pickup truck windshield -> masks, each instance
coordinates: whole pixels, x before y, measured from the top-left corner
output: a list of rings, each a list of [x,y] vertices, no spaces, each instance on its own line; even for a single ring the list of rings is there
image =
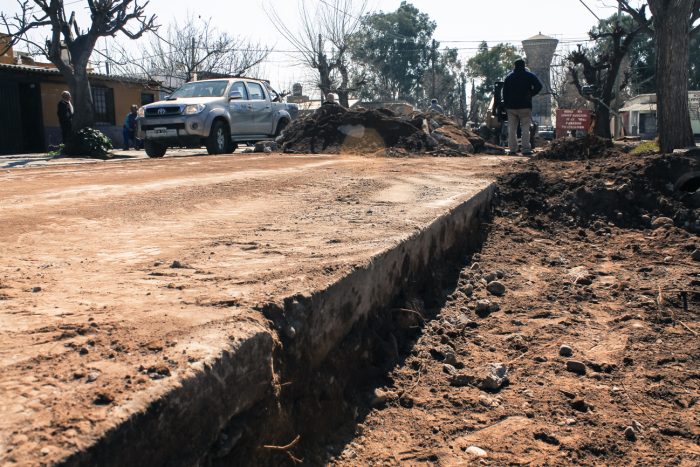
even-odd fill
[[[173,100],[179,98],[204,97],[223,97],[229,81],[221,80],[223,81],[213,81],[191,82],[184,85],[174,92],[167,100]]]

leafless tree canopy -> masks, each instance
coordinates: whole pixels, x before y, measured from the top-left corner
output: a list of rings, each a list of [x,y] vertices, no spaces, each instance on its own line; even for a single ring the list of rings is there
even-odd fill
[[[138,53],[131,53],[122,48],[118,48],[113,51],[111,59],[115,61],[117,70],[122,74],[133,76],[140,76],[162,82],[164,88],[171,90],[188,81],[193,80],[196,74],[204,77],[215,75],[238,76],[250,73],[269,56],[270,49],[266,46],[221,32],[212,26],[210,19],[204,20],[190,16],[183,24],[176,21],[170,24],[165,35],[153,34],[148,43],[140,47]]]
[[[299,0],[299,10],[300,34],[291,30],[287,20],[279,17],[272,4],[266,4],[266,11],[274,26],[299,54],[302,63],[318,72],[319,80],[317,84],[323,95],[329,92],[338,92],[341,104],[347,106],[348,96],[351,89],[349,66],[350,37],[358,30],[361,18],[367,9],[368,0],[315,0],[310,8],[308,0]]]

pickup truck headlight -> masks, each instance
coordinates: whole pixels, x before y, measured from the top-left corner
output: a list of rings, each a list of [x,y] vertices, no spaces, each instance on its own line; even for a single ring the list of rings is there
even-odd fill
[[[145,116],[145,111],[144,107],[140,107],[137,112],[137,117],[140,118],[144,118]]]
[[[190,104],[192,105],[187,105],[184,110],[184,114],[187,115],[192,115],[197,114],[202,112],[206,107],[204,104]]]

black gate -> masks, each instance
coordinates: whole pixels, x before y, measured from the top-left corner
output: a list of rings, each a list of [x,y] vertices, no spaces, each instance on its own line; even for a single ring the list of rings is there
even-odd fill
[[[44,141],[41,95],[39,83],[5,81],[0,83],[0,98],[3,108],[0,114],[0,154],[14,154],[38,152],[43,152],[45,148]]]

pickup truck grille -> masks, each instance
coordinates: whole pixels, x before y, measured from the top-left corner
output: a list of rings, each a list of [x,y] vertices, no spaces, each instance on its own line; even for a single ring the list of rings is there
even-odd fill
[[[178,106],[164,106],[160,107],[149,108],[145,109],[145,117],[165,117],[177,115],[181,115],[181,108]]]
[[[141,126],[142,130],[146,131],[147,130],[151,130],[156,128],[177,129],[177,130],[181,129],[185,129],[185,124],[183,123],[172,123],[168,124],[142,124]]]

